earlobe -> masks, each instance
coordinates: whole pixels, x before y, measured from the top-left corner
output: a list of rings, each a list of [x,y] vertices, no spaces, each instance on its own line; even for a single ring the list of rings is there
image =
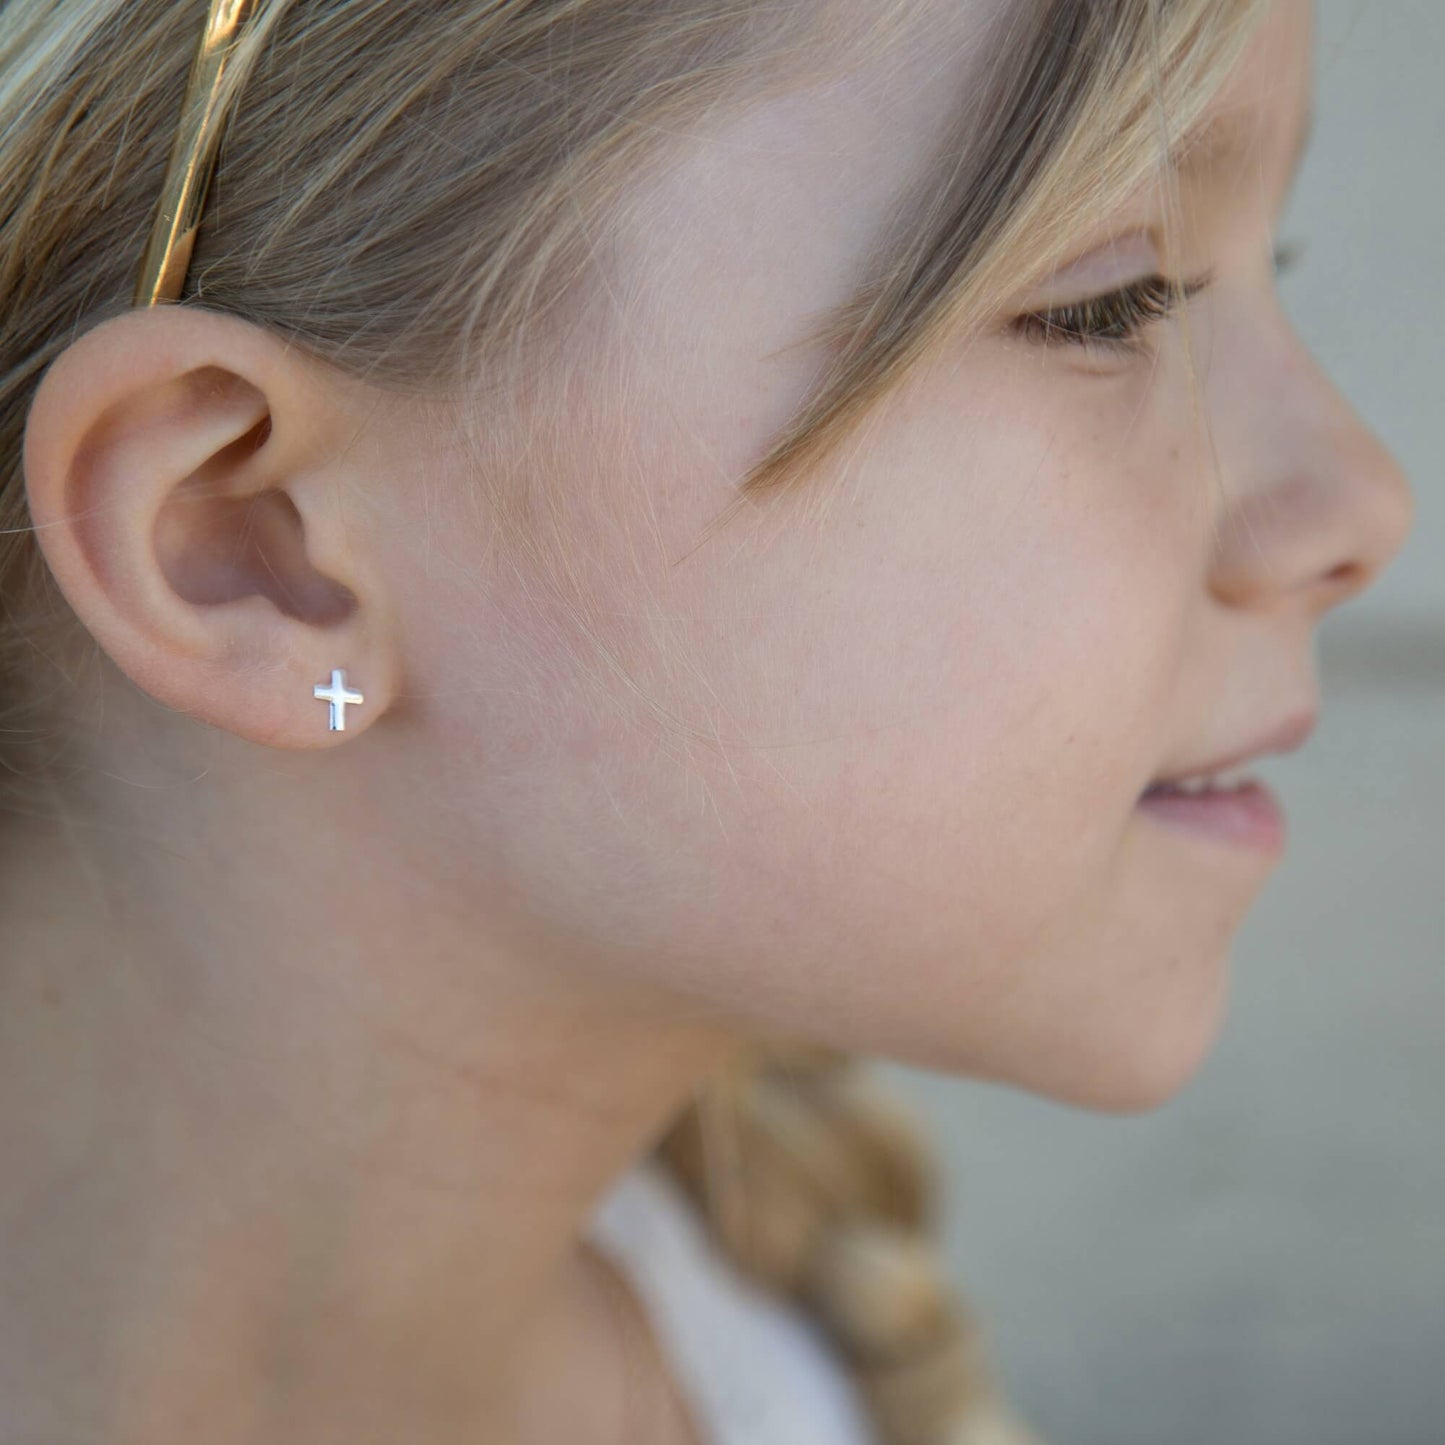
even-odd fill
[[[393,696],[394,657],[382,584],[368,569],[365,532],[342,506],[347,479],[341,467],[357,463],[343,439],[355,425],[315,363],[249,323],[190,306],[137,309],[100,325],[74,342],[43,376],[28,417],[23,466],[37,541],[72,609],[117,665],[141,688],[171,708],[271,747],[327,747],[362,732]],[[330,725],[336,706],[317,696],[339,668],[363,702],[344,705],[344,731]]]

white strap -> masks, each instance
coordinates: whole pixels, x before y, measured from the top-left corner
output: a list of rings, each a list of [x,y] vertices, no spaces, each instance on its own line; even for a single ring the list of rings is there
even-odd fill
[[[742,1275],[710,1237],[690,1198],[660,1163],[645,1157],[623,1175],[593,1213],[589,1236],[626,1273],[647,1313],[696,1421],[711,1432],[708,1445],[878,1445],[854,1385],[815,1322]]]

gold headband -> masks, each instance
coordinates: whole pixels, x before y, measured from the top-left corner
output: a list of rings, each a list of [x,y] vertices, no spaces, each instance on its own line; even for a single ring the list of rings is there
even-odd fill
[[[254,9],[257,0],[210,0],[207,24],[189,76],[181,116],[157,210],[143,258],[134,297],[137,307],[180,299],[217,152],[224,116],[218,113],[218,89],[236,43]]]

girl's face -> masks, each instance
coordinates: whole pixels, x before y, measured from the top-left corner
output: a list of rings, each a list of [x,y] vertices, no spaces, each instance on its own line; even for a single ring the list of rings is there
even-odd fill
[[[1371,582],[1400,547],[1413,513],[1405,477],[1300,345],[1275,297],[1272,248],[1309,102],[1311,13],[1304,0],[1278,0],[1213,109],[1240,124],[1248,148],[1186,178],[1181,250],[1159,251],[1162,214],[1153,191],[1102,222],[1046,290],[1018,296],[1012,316],[1105,293],[1151,273],[1216,279],[1188,303],[1203,394],[1196,414],[1179,319],[1148,324],[1136,351],[1040,339],[1008,323],[941,354],[887,402],[823,475],[700,537],[809,382],[813,357],[781,350],[842,294],[979,62],[966,46],[980,8],[939,6],[939,25],[908,53],[865,62],[843,82],[761,103],[740,120],[676,138],[675,163],[640,183],[613,251],[607,332],[564,389],[567,444],[534,478],[559,566],[493,548],[462,446],[436,444],[427,528],[399,514],[391,532],[419,577],[405,629],[418,678],[463,677],[462,688],[426,687],[433,748],[402,781],[426,793],[429,846],[445,849],[482,937],[517,938],[643,1008],[798,1036],[1116,1110],[1151,1107],[1188,1080],[1221,1027],[1231,941],[1279,854],[1170,825],[1138,805],[1152,780],[1205,767],[1318,706],[1313,631],[1327,609]]]

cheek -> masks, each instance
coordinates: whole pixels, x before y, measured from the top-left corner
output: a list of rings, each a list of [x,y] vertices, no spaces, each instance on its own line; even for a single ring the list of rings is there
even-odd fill
[[[642,691],[611,690],[606,709],[559,709],[577,721],[549,781],[563,792],[546,814],[571,819],[560,842],[578,861],[568,872],[570,927],[627,941],[612,961],[649,981],[682,988],[754,1023],[811,1030],[902,1055],[917,1050],[932,1020],[991,1017],[1043,946],[1111,886],[1171,674],[1182,590],[1146,510],[1121,504],[1116,476],[1051,462],[1047,445],[1021,453],[1011,429],[996,444],[976,443],[967,472],[909,448],[881,457],[843,504],[786,516],[784,505],[612,608],[606,653]]]
[[[731,861],[730,917],[754,916],[775,948],[769,966],[794,980],[800,1019],[831,1014],[839,1030],[868,1021],[874,1047],[891,1023],[894,1046],[917,1039],[924,1017],[994,1016],[1000,992],[1019,988],[1018,970],[1114,887],[1138,792],[1159,749],[1157,730],[1174,673],[1182,592],[1176,574],[1141,566],[1121,519],[1077,510],[1062,479],[1035,475],[1032,493],[1014,507],[945,505],[930,514],[854,508],[794,566],[760,585],[753,645],[726,658],[712,681],[731,721],[761,746],[735,748],[714,784],[731,799],[733,832],[749,842]]]
[[[1109,1104],[1157,1092],[1197,1045],[1218,980],[1168,958],[1168,905],[1140,866],[1134,800],[1164,749],[1165,702],[1176,686],[1180,635],[1198,584],[1197,526],[1181,512],[1178,460],[1121,461],[1082,417],[1040,434],[1016,398],[985,395],[962,462],[956,406],[905,408],[845,487],[834,477],[740,515],[723,536],[695,549],[698,533],[726,496],[659,487],[639,529],[597,519],[575,538],[574,596],[534,578],[511,628],[473,638],[488,714],[447,712],[449,758],[473,758],[466,804],[481,821],[467,856],[486,859],[506,886],[472,890],[488,927],[503,908],[574,969],[676,1006],[680,997],[742,1023]],[[1214,945],[1226,937],[1217,918],[1202,915],[1196,934]],[[1139,1048],[1139,1020],[1152,1018],[1151,1049]]]

